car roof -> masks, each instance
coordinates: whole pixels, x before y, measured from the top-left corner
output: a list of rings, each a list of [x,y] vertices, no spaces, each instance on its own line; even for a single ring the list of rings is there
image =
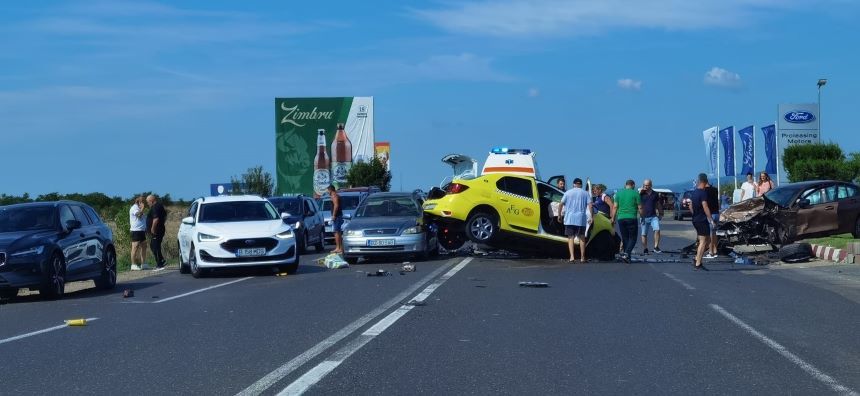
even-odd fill
[[[399,198],[404,197],[411,198],[415,195],[413,193],[401,192],[381,192],[379,193],[374,193],[369,196],[368,199],[373,198]]]
[[[356,191],[338,191],[338,196],[357,196],[368,195],[369,193],[365,191],[358,192]],[[330,199],[330,195],[326,194],[322,196],[321,195],[320,199]],[[373,193],[376,194],[378,193]]]
[[[307,198],[303,196],[277,196],[273,197],[268,197],[267,199],[271,202],[277,201],[281,202],[282,201],[297,200],[301,200],[305,198]]]
[[[69,204],[89,206],[84,203],[78,201],[64,200],[58,201],[41,201],[20,203],[8,205],[4,205],[0,206],[4,208],[10,208],[31,207],[38,206],[55,207],[59,204]]]
[[[824,184],[847,184],[854,185],[853,183],[833,180],[813,180],[807,181],[793,183],[783,184],[778,187],[801,188],[805,188],[812,187]]]
[[[224,202],[245,202],[249,201],[253,202],[258,201],[267,202],[266,199],[259,196],[253,195],[236,195],[234,196],[217,196],[211,197],[199,198],[199,201],[204,204]]]

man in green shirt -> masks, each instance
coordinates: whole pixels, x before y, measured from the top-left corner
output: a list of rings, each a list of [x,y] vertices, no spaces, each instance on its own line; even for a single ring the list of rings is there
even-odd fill
[[[642,204],[639,194],[635,189],[635,182],[632,180],[627,180],[624,189],[617,192],[614,199],[614,204],[611,211],[611,219],[613,226],[617,220],[620,230],[623,249],[621,256],[621,260],[627,263],[630,263],[630,256],[636,243],[638,227],[637,217],[642,214]]]

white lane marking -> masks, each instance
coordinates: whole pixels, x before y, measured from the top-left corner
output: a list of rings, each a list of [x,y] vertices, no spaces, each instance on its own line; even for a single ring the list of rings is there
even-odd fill
[[[372,326],[354,341],[344,347],[303,375],[280,392],[277,396],[294,395],[301,395],[325,377],[352,355],[410,311],[415,306],[411,305],[403,305]],[[421,302],[431,294],[446,281],[452,277],[470,262],[473,258],[469,257],[464,260],[426,288],[411,301]]]
[[[675,281],[680,284],[685,288],[688,290],[695,290],[695,287],[694,287],[674,276],[668,273],[662,273],[669,278]]]
[[[780,344],[759,332],[755,329],[716,304],[710,304],[710,307],[757,339],[799,367],[814,378],[828,386],[834,391],[839,394],[845,395],[858,396],[857,392],[841,384],[836,380],[805,361]]]
[[[60,325],[44,329],[16,336],[0,340],[0,344],[2,344],[14,341],[33,336],[53,331],[59,330],[64,328],[69,327],[66,323],[62,325]],[[86,321],[90,322],[100,319],[98,318],[86,318]]]
[[[439,274],[453,265],[456,259],[452,259],[429,274],[399,294],[330,336],[306,351],[276,369],[242,391],[238,395],[243,396],[258,395],[288,376],[301,367],[353,333],[407,298],[417,290]]]
[[[152,302],[156,304],[170,301],[188,296],[206,291],[225,286],[254,278],[252,277],[246,277],[231,281],[207,287],[189,292]]]

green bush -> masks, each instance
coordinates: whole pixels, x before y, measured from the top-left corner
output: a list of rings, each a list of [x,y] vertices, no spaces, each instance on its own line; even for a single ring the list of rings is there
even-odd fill
[[[783,163],[788,175],[789,182],[797,182],[809,180],[832,180],[853,181],[860,173],[860,155],[853,152],[850,156],[850,160],[846,158],[840,146],[834,143],[826,144],[809,144],[789,146],[785,150],[783,157]]]

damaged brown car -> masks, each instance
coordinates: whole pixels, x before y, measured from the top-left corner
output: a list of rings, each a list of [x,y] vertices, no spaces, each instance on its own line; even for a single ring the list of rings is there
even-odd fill
[[[730,207],[720,214],[720,223],[717,233],[723,246],[730,247],[742,245],[768,245],[771,249],[803,239],[847,233],[852,233],[856,239],[860,236],[860,188],[855,184],[837,181],[808,181],[782,185],[770,191],[763,196],[743,201]]]

